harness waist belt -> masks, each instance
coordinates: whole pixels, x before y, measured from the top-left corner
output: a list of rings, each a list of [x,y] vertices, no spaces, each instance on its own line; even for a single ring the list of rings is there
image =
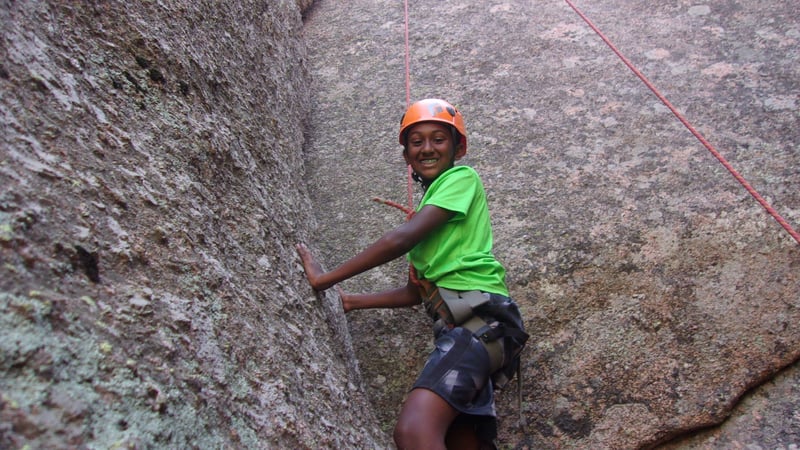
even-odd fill
[[[503,367],[505,354],[502,337],[506,331],[502,324],[496,322],[490,325],[480,317],[474,314],[474,309],[490,301],[490,295],[480,291],[456,291],[439,287],[426,280],[419,280],[421,297],[426,310],[435,320],[439,319],[447,326],[451,328],[460,326],[470,331],[483,345],[486,349],[490,360],[490,374]]]
[[[454,325],[460,325],[474,315],[473,310],[479,306],[489,302],[489,295],[477,290],[469,291],[454,291],[449,289],[438,287],[439,294],[446,305]]]

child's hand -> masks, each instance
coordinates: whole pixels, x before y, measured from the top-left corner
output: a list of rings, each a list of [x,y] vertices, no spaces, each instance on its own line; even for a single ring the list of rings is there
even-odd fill
[[[345,313],[349,312],[351,309],[349,300],[349,296],[344,292],[342,288],[337,285],[335,287],[340,298],[343,309]]]
[[[326,289],[331,286],[324,286],[319,283],[319,278],[324,272],[321,265],[317,262],[305,244],[299,243],[296,245],[296,249],[300,258],[308,280],[313,289],[320,291]]]

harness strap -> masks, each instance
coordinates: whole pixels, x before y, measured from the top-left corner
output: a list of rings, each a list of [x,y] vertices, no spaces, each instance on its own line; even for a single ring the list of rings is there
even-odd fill
[[[434,320],[439,319],[449,328],[460,326],[470,331],[483,345],[486,349],[490,360],[490,374],[494,373],[503,366],[505,354],[502,337],[508,335],[511,330],[499,323],[489,324],[484,320],[473,313],[473,309],[489,301],[489,297],[479,291],[459,292],[437,287],[434,283],[424,279],[419,279],[419,290],[425,309]]]
[[[523,342],[527,341],[529,336],[523,330],[512,328],[496,322],[491,325],[478,316],[472,313],[472,309],[489,300],[482,301],[475,294],[479,294],[480,298],[486,298],[479,291],[457,292],[439,288],[433,283],[424,279],[415,278],[415,283],[418,287],[423,304],[429,315],[435,320],[451,328],[459,325],[470,331],[485,347],[490,360],[490,374],[500,374],[499,369],[503,367],[505,356],[504,341],[503,337],[509,336]],[[516,369],[517,385],[517,398],[520,429],[525,427],[525,422],[522,406],[522,369],[521,355],[517,354],[515,358],[519,359]],[[456,314],[462,315],[465,304],[469,309],[469,316],[465,321],[457,320]],[[446,297],[452,298],[450,302],[446,301]],[[463,311],[454,313],[451,309]]]
[[[473,315],[473,317],[466,321],[461,326],[471,332],[483,345],[486,349],[490,360],[490,374],[495,372],[503,366],[504,360],[504,353],[503,342],[495,331],[500,328],[499,326],[493,327],[477,315]]]
[[[521,430],[525,428],[526,422],[523,413],[522,407],[523,397],[522,390],[523,386],[521,370],[522,366],[521,355],[517,357],[521,359],[516,369],[517,385],[517,397],[518,415],[519,419],[518,424]]]

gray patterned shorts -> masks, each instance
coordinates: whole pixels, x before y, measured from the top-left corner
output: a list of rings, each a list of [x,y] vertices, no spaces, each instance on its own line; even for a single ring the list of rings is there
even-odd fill
[[[435,341],[435,346],[413,387],[431,390],[467,417],[459,417],[458,421],[466,421],[475,423],[479,436],[490,441],[496,437],[496,418],[494,394],[489,372],[489,356],[483,344],[466,329],[457,327],[452,329],[445,329],[440,332]]]

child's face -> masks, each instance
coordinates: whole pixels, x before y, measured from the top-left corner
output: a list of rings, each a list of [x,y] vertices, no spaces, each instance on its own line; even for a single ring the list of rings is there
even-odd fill
[[[448,125],[435,122],[422,122],[411,127],[407,137],[407,149],[404,153],[405,160],[422,179],[428,182],[432,182],[442,173],[453,166],[455,160],[461,159],[465,152],[464,146],[460,143],[454,145],[452,132]]]

